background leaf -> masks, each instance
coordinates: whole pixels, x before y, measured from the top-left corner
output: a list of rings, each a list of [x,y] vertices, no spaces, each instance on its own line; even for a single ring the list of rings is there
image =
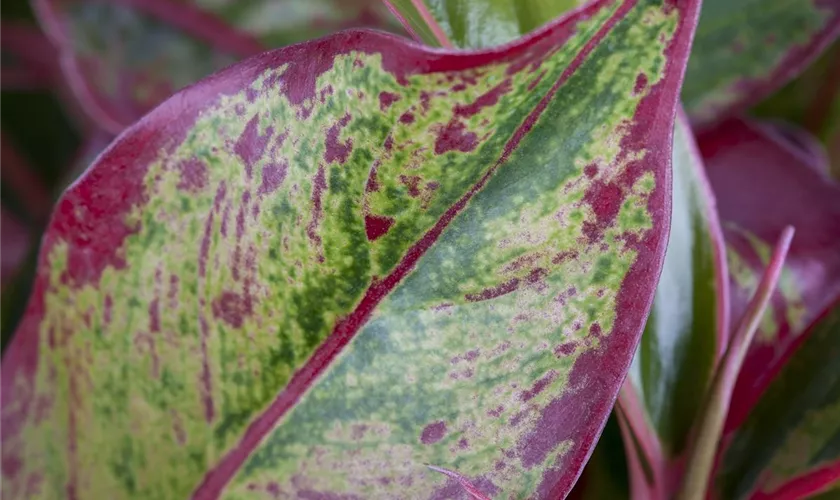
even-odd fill
[[[817,359],[814,348],[831,357],[840,346],[836,326],[825,326],[833,334],[820,334],[822,326],[808,327],[840,297],[840,213],[840,187],[827,176],[826,168],[815,164],[811,148],[801,148],[802,140],[790,141],[791,134],[779,134],[779,128],[741,120],[730,120],[698,138],[716,196],[727,240],[732,289],[732,318],[740,316],[746,295],[755,287],[756,273],[766,259],[767,243],[788,223],[797,229],[777,293],[766,313],[736,385],[727,423],[728,440],[723,444],[724,457],[719,484],[725,498],[745,498],[757,487],[774,498],[800,498],[790,492],[802,487],[812,492],[821,490],[829,481],[824,472],[809,477],[806,473],[819,469],[822,463],[835,461],[832,436],[837,433],[836,418],[830,415],[832,402],[837,402],[835,374]],[[804,484],[784,483],[805,474]],[[820,339],[809,340],[815,334]]]
[[[35,295],[3,365],[3,461],[19,464],[2,482],[6,496],[23,497],[34,482],[45,495],[162,497],[284,491],[290,495],[445,496],[455,484],[423,463],[459,472],[486,494],[530,492],[543,499],[566,495],[603,426],[638,339],[664,254],[670,190],[667,170],[672,120],[697,4],[646,2],[600,2],[530,38],[495,51],[451,54],[421,48],[385,34],[354,31],[258,56],[179,93],[119,138],[61,201],[42,248]]]
[[[688,435],[701,403],[701,398],[684,396],[703,394],[707,388],[717,360],[727,344],[728,310],[727,272],[723,236],[717,217],[715,202],[687,121],[676,120],[673,159],[674,184],[671,227],[666,258],[653,306],[628,378],[644,413],[640,419],[631,419],[631,425],[650,425],[656,436],[661,459],[671,463],[683,451]]]
[[[724,498],[781,499],[803,498],[824,490],[828,484],[836,484],[840,469],[840,366],[837,362],[837,355],[840,348],[840,301],[818,319],[802,337],[800,342],[790,347],[786,361],[744,423],[731,438],[720,467],[717,483]]]
[[[746,360],[736,388],[728,425],[729,430],[740,424],[785,358],[790,346],[803,331],[840,293],[840,241],[835,236],[840,233],[840,186],[805,160],[796,146],[760,124],[739,120],[729,120],[712,131],[698,135],[698,141],[717,200],[726,239],[732,290],[732,319],[739,318],[757,282],[758,273],[765,266],[769,247],[786,225],[795,226],[796,232],[779,286]]]
[[[840,32],[840,0],[771,0],[760,2],[749,0],[706,0],[703,5],[682,92],[683,103],[695,124],[709,124],[755,104],[782,86],[808,65]]]
[[[270,0],[136,0],[121,2],[103,2],[92,0],[33,0],[44,28],[62,52],[62,65],[66,76],[85,109],[104,129],[116,134],[174,92],[242,58],[259,53],[267,48],[281,46],[321,36],[349,27],[389,27],[392,31],[398,27],[388,16],[387,9],[377,0]]]
[[[817,138],[828,149],[830,173],[836,178],[840,178],[840,42],[835,41],[829,48],[800,75],[786,86],[751,110],[751,114],[762,119],[783,120],[799,126]]]
[[[433,46],[472,48],[476,49],[500,45],[530,32],[567,11],[586,2],[575,0],[531,0],[527,1],[509,0],[386,0],[395,14],[418,40]]]

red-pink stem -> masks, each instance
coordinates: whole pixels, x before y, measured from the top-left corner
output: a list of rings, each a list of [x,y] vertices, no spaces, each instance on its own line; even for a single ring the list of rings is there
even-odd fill
[[[398,21],[402,26],[414,40],[421,43],[425,43],[421,36],[417,33],[408,21],[399,10],[399,9],[394,6],[392,0],[383,0],[384,4],[392,14]]]
[[[631,381],[627,378],[621,387],[616,408],[620,428],[627,452],[628,468],[631,490],[631,498],[635,500],[652,500],[665,498],[664,458],[658,437],[645,416],[641,403]],[[651,477],[646,473],[644,463],[646,463]]]
[[[752,341],[777,284],[794,234],[794,229],[788,225],[782,233],[775,247],[770,261],[749,304],[716,372],[702,410],[689,452],[685,476],[676,500],[706,500],[709,481],[737,377],[748,349]]]
[[[425,5],[424,0],[411,0],[413,5],[430,30],[433,34],[440,45],[441,46],[447,48],[452,48],[453,45],[437,21]]]

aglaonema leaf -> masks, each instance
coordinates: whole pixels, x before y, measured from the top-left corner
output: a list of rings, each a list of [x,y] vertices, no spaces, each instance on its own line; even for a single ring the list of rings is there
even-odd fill
[[[838,436],[840,417],[840,365],[837,361],[840,326],[840,300],[828,310],[803,334],[801,343],[793,345],[783,365],[745,421],[732,437],[719,469],[717,484],[723,498],[780,499],[794,499],[805,498],[836,486],[840,471],[840,442]],[[826,498],[836,498],[837,491],[834,492]]]
[[[650,425],[657,443],[650,443],[658,452],[660,460],[673,461],[683,450],[701,401],[685,394],[703,394],[707,387],[717,360],[726,347],[728,323],[728,290],[725,246],[713,196],[688,123],[684,118],[676,121],[673,158],[673,202],[668,251],[652,309],[628,379],[630,383],[628,390],[639,401],[632,405],[644,414],[638,415],[628,407],[628,417],[634,426]]]
[[[799,498],[798,494],[785,494],[804,486],[814,493],[836,479],[836,447],[832,438],[836,433],[836,386],[840,381],[830,367],[822,366],[811,350],[823,350],[828,357],[840,347],[836,326],[826,328],[834,334],[819,334],[827,320],[813,322],[840,299],[840,188],[825,171],[812,165],[812,157],[774,129],[754,122],[730,120],[697,138],[716,197],[726,237],[732,289],[732,318],[742,316],[747,297],[756,287],[758,269],[767,262],[769,242],[789,224],[797,228],[778,287],[745,360],[735,388],[726,425],[721,474],[718,483],[726,498],[740,498],[752,495],[758,498]],[[833,473],[827,473],[822,467],[827,462],[835,463]],[[778,405],[784,396],[786,410]]]
[[[33,0],[42,25],[61,51],[65,75],[88,113],[103,127],[117,134],[175,91],[239,60],[267,49],[322,36],[344,28],[357,27],[397,27],[389,20],[387,10],[378,0],[339,1],[335,0],[138,0],[122,2],[104,2],[93,0]]]
[[[732,429],[742,422],[771,378],[785,360],[785,354],[813,319],[840,295],[840,241],[836,236],[840,231],[840,186],[824,172],[810,165],[809,158],[783,137],[759,123],[732,119],[698,137],[698,142],[717,201],[726,239],[731,289],[731,317],[735,320],[741,317],[769,256],[769,250],[786,225],[794,226],[796,232],[776,294],[747,357],[735,391],[728,427]]]
[[[677,474],[675,467],[699,408],[701,398],[687,398],[684,394],[702,394],[707,387],[717,360],[725,348],[728,325],[728,286],[724,244],[713,197],[687,119],[677,120],[673,147],[674,185],[669,248],[653,307],[627,384],[620,399],[624,407],[626,448],[638,453],[637,461],[631,460],[634,495],[667,497],[678,482],[671,478]],[[522,34],[548,20],[547,11],[557,13],[572,6],[560,2],[550,5],[522,3],[475,1],[461,2],[405,1],[392,2],[397,15],[406,23],[414,34],[428,43],[466,47],[492,46],[505,42],[517,33]],[[532,23],[523,23],[515,13],[516,8],[528,11]],[[589,487],[583,495],[595,495],[596,487]],[[603,468],[596,464],[590,474],[595,475]],[[605,481],[596,479],[596,483],[603,485]]]
[[[828,162],[823,164],[835,178],[840,177],[840,41],[836,41],[828,49],[801,74],[783,88],[759,104],[751,110],[751,115],[768,119],[782,119],[802,127],[827,147],[828,151],[820,151],[821,155],[829,154]],[[797,136],[797,142],[803,142]]]
[[[433,46],[472,48],[484,48],[502,44],[526,34],[574,7],[585,2],[574,0],[532,0],[528,1],[508,0],[385,0],[395,15],[415,38]]]
[[[755,2],[748,0],[707,0],[703,5],[682,92],[683,103],[695,124],[707,125],[759,102],[799,73],[833,40],[840,34],[840,0],[773,0],[766,2]]]
[[[452,52],[423,48],[386,34],[356,30],[251,58],[175,95],[122,135],[63,197],[43,242],[36,291],[2,366],[3,456],[3,494],[12,499],[32,496],[245,498],[262,494],[293,497],[428,498],[464,495],[463,484],[426,466],[452,471],[486,497],[529,494],[537,498],[560,498],[570,490],[606,420],[642,330],[664,255],[670,209],[670,143],[676,100],[698,6],[692,1],[600,1],[513,44],[482,52]]]

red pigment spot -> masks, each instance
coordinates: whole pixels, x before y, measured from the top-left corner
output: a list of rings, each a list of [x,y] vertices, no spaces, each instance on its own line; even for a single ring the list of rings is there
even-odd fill
[[[289,130],[285,129],[283,132],[276,137],[274,148],[277,149],[282,148],[282,147],[289,135]]]
[[[473,103],[466,105],[456,104],[454,111],[455,116],[463,117],[467,118],[475,115],[480,112],[483,108],[497,104],[501,96],[511,90],[511,79],[506,79],[505,81],[477,98]]]
[[[501,415],[505,408],[501,405],[489,411],[488,410],[487,414],[492,417],[497,418]]]
[[[320,90],[319,95],[319,99],[322,104],[326,103],[326,98],[332,95],[333,95],[333,89],[332,85],[327,84],[325,87]]]
[[[540,393],[552,382],[557,378],[557,372],[551,369],[545,376],[540,379],[534,384],[530,390],[523,391],[521,395],[521,400],[525,402],[530,400]]]
[[[226,291],[219,297],[214,300],[212,304],[213,313],[215,317],[222,320],[229,325],[236,328],[241,328],[245,317],[251,313],[250,309],[246,303],[240,295],[232,292]]]
[[[384,143],[383,146],[385,150],[389,152],[392,150],[393,146],[393,137],[389,134],[386,138]]]
[[[351,438],[354,440],[358,440],[364,437],[367,431],[368,427],[367,425],[362,424],[360,425],[353,425],[351,432]]]
[[[466,130],[464,123],[453,119],[444,127],[440,130],[435,143],[435,154],[439,155],[451,151],[470,152],[477,146],[477,134]]]
[[[346,161],[352,149],[352,139],[348,139],[342,143],[338,140],[341,129],[345,127],[349,122],[351,118],[349,113],[343,116],[336,124],[331,126],[328,130],[325,142],[325,146],[326,150],[324,154],[324,158],[325,162],[330,163],[336,161],[342,164]]]
[[[159,300],[156,296],[152,301],[149,306],[149,328],[151,332],[155,333],[160,332],[160,315]]]
[[[383,111],[387,110],[393,103],[401,99],[399,95],[389,92],[383,91],[379,93],[379,100],[380,110]]]
[[[594,164],[589,164],[584,168],[584,172],[587,177],[591,179],[592,178],[593,178],[597,175],[598,171],[598,167]]]
[[[514,291],[518,288],[520,282],[520,278],[514,278],[510,280],[494,287],[487,288],[478,294],[466,294],[465,299],[471,302],[476,302],[491,299],[505,295]]]
[[[241,202],[239,211],[237,215],[236,224],[236,236],[238,240],[241,240],[244,234],[245,226],[245,215],[251,196],[250,191],[244,191],[241,197]]]
[[[477,349],[469,351],[465,353],[464,358],[466,361],[473,361],[479,357],[480,351]]]
[[[468,446],[468,441],[466,438],[462,438],[458,443],[458,447],[461,449],[466,449]]]
[[[206,265],[209,252],[214,215],[217,210],[213,210],[209,214],[206,221],[200,249],[199,260],[199,273],[201,277],[206,276]],[[218,187],[214,203],[214,208],[218,206],[224,198],[226,191],[226,186],[223,180]]]
[[[569,342],[567,343],[561,344],[555,347],[554,353],[557,357],[568,356],[575,352],[576,344],[573,342]]]
[[[442,421],[438,421],[426,426],[421,433],[420,439],[423,444],[432,444],[441,440],[446,433],[446,424]]]
[[[596,218],[595,222],[583,222],[583,232],[591,242],[599,238],[603,232],[614,220],[618,213],[624,195],[622,189],[616,184],[612,183],[604,184],[606,183],[596,181],[589,188],[584,197],[584,201],[590,204],[594,212]]]
[[[379,163],[378,159],[372,167],[366,184],[365,191],[366,193],[370,193],[379,191],[379,187],[377,175]]]
[[[596,337],[600,337],[602,333],[602,331],[599,323],[594,323],[590,326],[589,333],[590,335]]]
[[[374,241],[387,233],[396,221],[393,218],[384,216],[372,215],[365,215],[364,221],[366,234],[369,241]]]
[[[634,86],[633,95],[639,95],[644,88],[648,86],[648,79],[645,73],[638,73]]]
[[[230,203],[226,203],[222,215],[220,226],[220,232],[222,236],[227,237],[228,233],[227,228],[230,215]]]
[[[11,477],[17,474],[21,468],[22,464],[20,460],[16,457],[12,456],[4,456],[2,460],[2,465],[0,465],[2,472],[5,477]]]
[[[417,198],[421,193],[419,186],[421,179],[419,176],[410,176],[400,175],[399,179],[401,183],[407,187],[409,196]]]
[[[103,322],[105,326],[109,325],[111,321],[112,317],[113,300],[110,294],[106,296],[104,301],[103,316]]]
[[[431,97],[429,93],[425,91],[421,91],[420,98],[421,105],[423,109],[424,112],[428,112],[430,107],[430,97]]]
[[[265,166],[262,172],[262,183],[258,190],[258,195],[263,195],[272,193],[280,187],[285,179],[288,167],[287,163],[283,162],[284,163],[276,164],[272,163]]]
[[[544,255],[540,253],[532,253],[517,257],[509,264],[503,267],[502,272],[507,273],[515,272],[531,266],[541,258]]]
[[[248,177],[252,176],[253,165],[262,157],[268,144],[271,135],[273,131],[271,127],[267,129],[265,135],[259,136],[259,119],[256,114],[248,123],[234,146],[234,151],[242,160],[245,164]]]
[[[316,231],[318,225],[322,216],[322,196],[323,192],[326,188],[325,173],[323,166],[319,166],[318,170],[313,180],[313,187],[311,199],[313,205],[312,212],[312,218],[307,229],[307,234],[311,241],[317,245],[320,245],[321,240]]]
[[[410,124],[414,122],[415,118],[413,113],[409,111],[405,111],[399,118],[400,123],[406,124]]]
[[[450,88],[454,92],[459,92],[465,90],[468,86],[464,83],[459,83]]]
[[[495,287],[488,288],[478,294],[469,294],[465,295],[465,299],[471,302],[475,302],[495,298],[513,292],[519,287],[523,280],[517,278],[513,278]],[[538,283],[547,275],[547,270],[538,268],[531,271],[529,275],[524,278],[524,282],[530,285]]]
[[[180,174],[180,179],[177,188],[191,192],[196,192],[206,187],[208,180],[208,174],[207,167],[199,160],[194,157],[179,163],[178,167]]]

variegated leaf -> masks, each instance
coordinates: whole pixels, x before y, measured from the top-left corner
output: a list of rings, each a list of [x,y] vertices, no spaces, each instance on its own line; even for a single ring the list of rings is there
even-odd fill
[[[395,15],[415,38],[433,46],[471,48],[475,49],[495,46],[517,38],[535,29],[580,4],[584,4],[586,0],[530,0],[526,1],[514,0],[385,0]]]
[[[749,0],[706,0],[703,5],[682,92],[683,102],[694,123],[706,125],[753,105],[779,88],[805,68],[829,43],[840,35],[840,0],[771,0],[760,2]]]
[[[44,241],[35,295],[3,363],[3,426],[4,494],[10,498],[67,496],[241,498],[264,496],[374,498],[456,496],[463,486],[423,464],[453,471],[488,496],[530,494],[541,499],[562,496],[572,487],[611,408],[646,317],[664,256],[670,205],[670,146],[675,104],[698,6],[694,1],[603,0],[514,44],[471,54],[422,48],[385,34],[356,30],[255,57],[182,91],[122,135],[63,198]]]
[[[267,49],[326,35],[340,29],[352,27],[397,27],[379,0],[135,0],[117,2],[104,2],[96,0],[32,0],[42,24],[61,52],[65,74],[86,111],[103,127],[113,133],[118,133],[175,91],[239,60]]]
[[[785,362],[747,418],[730,439],[718,472],[717,483],[721,498],[749,498],[753,500],[792,500],[806,498],[829,489],[835,489],[825,498],[836,498],[838,482],[840,478],[840,365],[837,361],[840,348],[840,300],[817,320],[789,350]]]
[[[821,334],[823,326],[808,326],[840,298],[840,195],[840,186],[822,169],[812,164],[813,155],[803,150],[774,127],[741,120],[730,120],[697,138],[716,197],[727,240],[733,319],[742,315],[749,296],[755,288],[760,270],[766,265],[770,246],[787,224],[797,229],[778,287],[744,363],[732,398],[726,431],[735,448],[724,447],[723,478],[718,481],[727,498],[744,498],[756,489],[780,494],[769,498],[800,498],[783,494],[783,484],[827,461],[836,463],[835,436],[838,429],[830,407],[837,401],[836,387],[840,380],[830,367],[822,367],[819,362],[802,360],[818,355],[810,350],[821,349],[831,360],[840,344],[836,326]],[[819,472],[807,478],[805,486],[814,492],[837,478]],[[822,335],[819,340],[808,340],[811,335]],[[784,412],[779,401],[786,397]],[[760,427],[762,439],[755,433]]]

